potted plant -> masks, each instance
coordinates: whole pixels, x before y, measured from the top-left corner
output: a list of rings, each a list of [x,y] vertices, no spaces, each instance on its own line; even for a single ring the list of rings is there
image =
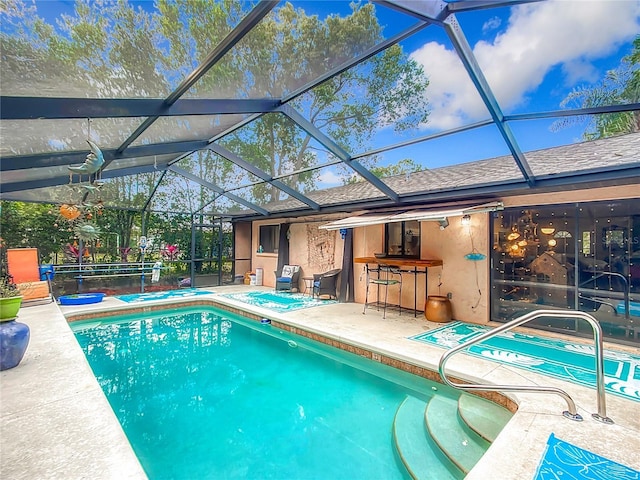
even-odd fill
[[[22,297],[15,284],[11,280],[10,276],[6,274],[2,274],[0,277],[0,323],[8,320],[12,320],[16,317],[22,302]]]
[[[0,370],[4,370],[12,368],[18,365],[23,357],[29,342],[30,335],[30,331],[28,326],[15,320],[21,305],[22,297],[15,284],[11,281],[11,277],[7,274],[3,272],[0,276]]]

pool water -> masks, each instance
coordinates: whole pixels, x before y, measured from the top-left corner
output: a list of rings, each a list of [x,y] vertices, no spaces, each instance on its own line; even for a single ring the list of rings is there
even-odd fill
[[[443,386],[360,357],[221,310],[199,307],[199,309],[177,310],[123,317],[114,317],[71,324],[77,339],[149,478],[154,479],[231,479],[403,479],[407,477],[394,452],[391,431],[395,411],[408,394],[428,401],[435,392],[455,398],[459,395]]]

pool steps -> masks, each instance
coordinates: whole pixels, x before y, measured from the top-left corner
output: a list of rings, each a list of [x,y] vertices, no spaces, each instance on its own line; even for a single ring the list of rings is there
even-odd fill
[[[427,402],[412,396],[407,396],[397,409],[393,426],[393,438],[397,454],[412,478],[418,480],[426,479],[451,480],[462,479],[480,459],[490,445],[490,439],[494,439],[510,418],[512,414],[502,407],[475,396],[464,394],[455,400],[445,396],[436,396]]]
[[[424,423],[424,416],[427,402],[412,396],[407,396],[397,409],[392,428],[393,438],[396,451],[402,463],[412,479],[420,480],[424,479],[453,480],[461,480],[464,476],[461,471],[456,468],[443,453],[426,431]]]
[[[456,467],[466,474],[470,471],[486,451],[490,444],[467,426],[458,415],[457,409],[458,405],[457,399],[453,399],[443,396],[435,396],[428,404],[424,414],[427,430],[438,446]]]
[[[510,411],[476,395],[467,395],[460,396],[458,403],[458,414],[464,423],[477,434],[491,444],[513,415]]]

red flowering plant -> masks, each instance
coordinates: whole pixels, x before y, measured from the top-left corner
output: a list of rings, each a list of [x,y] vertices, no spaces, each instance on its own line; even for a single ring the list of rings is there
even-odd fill
[[[165,260],[170,261],[175,261],[178,257],[179,253],[180,253],[178,245],[175,245],[167,244],[161,251],[162,256]]]
[[[63,248],[63,252],[66,258],[70,261],[77,262],[80,255],[87,256],[89,253],[87,249],[85,248],[80,249],[80,246],[74,245],[67,243]]]
[[[121,262],[124,263],[128,263],[128,256],[131,252],[132,248],[130,247],[122,247],[118,250],[120,250]]]

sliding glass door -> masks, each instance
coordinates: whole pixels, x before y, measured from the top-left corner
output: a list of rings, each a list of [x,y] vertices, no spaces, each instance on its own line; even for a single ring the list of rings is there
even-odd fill
[[[600,321],[606,336],[626,342],[640,342],[640,200],[584,203],[552,206],[507,209],[494,214],[491,230],[493,245],[491,260],[492,302],[491,320],[507,321],[534,309],[577,309],[591,313]],[[582,322],[568,319],[539,319],[536,325],[553,330],[589,332],[589,327]]]

